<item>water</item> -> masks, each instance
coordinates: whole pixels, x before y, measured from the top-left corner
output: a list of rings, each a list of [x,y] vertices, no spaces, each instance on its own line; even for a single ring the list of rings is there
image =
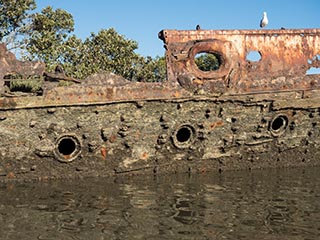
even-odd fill
[[[2,184],[0,190],[0,239],[127,239],[282,239],[320,239],[320,168],[313,168],[301,169],[289,169],[215,173],[206,173],[202,175],[190,175],[186,174],[166,176],[102,179],[94,179],[25,184]]]

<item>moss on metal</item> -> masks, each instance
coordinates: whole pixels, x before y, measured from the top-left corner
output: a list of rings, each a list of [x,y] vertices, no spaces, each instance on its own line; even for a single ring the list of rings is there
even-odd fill
[[[34,93],[40,91],[42,87],[43,82],[43,78],[35,78],[33,79],[15,79],[10,81],[10,91],[15,91],[30,92]]]

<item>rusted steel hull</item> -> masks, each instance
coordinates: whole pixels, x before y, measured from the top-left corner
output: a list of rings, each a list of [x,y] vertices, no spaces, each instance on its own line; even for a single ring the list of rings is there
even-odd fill
[[[222,31],[163,31],[159,33],[166,46],[166,55],[168,79],[163,83],[132,83],[112,74],[92,76],[81,83],[66,87],[59,87],[51,83],[45,83],[41,94],[21,95],[8,91],[0,99],[0,181],[15,179],[20,180],[48,179],[119,175],[144,173],[153,174],[180,172],[198,172],[277,167],[290,167],[320,165],[320,103],[319,74],[305,74],[311,67],[319,67],[320,42],[319,42],[320,30]],[[213,53],[219,60],[218,69],[207,71],[200,70],[195,61],[195,56],[199,53]],[[257,61],[247,60],[247,54],[251,51],[258,51],[261,58]]]
[[[306,73],[311,67],[320,68],[320,58],[319,54],[320,44],[320,29],[305,29],[303,30],[263,30],[259,31],[243,30],[227,30],[180,31],[164,30],[159,33],[159,37],[165,41],[167,50],[168,74],[169,81],[173,84],[177,84],[179,79],[185,76],[195,78],[190,84],[195,88],[205,89],[208,93],[239,94],[272,91],[302,90],[319,89],[319,78],[314,76],[306,75]],[[209,52],[213,53],[220,58],[220,68],[214,71],[201,71],[197,66],[195,62],[195,56],[202,52]],[[251,52],[255,52],[260,55],[260,59],[252,61],[248,56]]]
[[[262,100],[246,102],[244,99],[220,100],[206,98],[190,99],[180,100],[135,102],[82,106],[24,109],[2,112],[1,121],[1,170],[0,174],[2,178],[32,179],[59,178],[82,176],[103,176],[124,173],[132,173],[147,172],[151,174],[184,171],[200,172],[205,171],[219,171],[231,169],[252,169],[256,168],[318,165],[320,157],[319,107],[311,108],[297,105],[297,108],[287,108],[281,102]],[[272,108],[275,102],[276,108]]]

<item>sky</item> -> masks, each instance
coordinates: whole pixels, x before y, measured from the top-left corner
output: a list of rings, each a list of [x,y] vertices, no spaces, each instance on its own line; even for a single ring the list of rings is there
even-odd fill
[[[65,10],[73,15],[75,24],[75,29],[74,34],[78,37],[82,39],[89,37],[91,32],[97,33],[102,29],[114,28],[120,34],[129,39],[137,41],[139,46],[136,52],[144,56],[150,56],[155,57],[164,55],[164,50],[162,41],[158,39],[158,32],[165,29],[187,30],[194,29],[198,23],[202,29],[258,29],[260,20],[265,10],[268,14],[269,22],[267,29],[277,29],[284,27],[288,29],[305,28],[320,28],[320,0],[222,0],[218,1],[214,0],[161,0],[79,0],[36,0],[38,10],[50,5],[55,9],[60,8]]]

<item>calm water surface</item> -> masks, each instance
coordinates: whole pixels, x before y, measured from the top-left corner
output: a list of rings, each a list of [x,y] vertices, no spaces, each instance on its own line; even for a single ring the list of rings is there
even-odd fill
[[[89,179],[85,180],[26,184],[2,184],[0,190],[0,239],[115,239],[274,239],[320,239],[320,168],[309,168],[307,169],[289,169],[235,172],[225,172],[221,174],[209,173],[202,175],[183,175],[105,179]]]

